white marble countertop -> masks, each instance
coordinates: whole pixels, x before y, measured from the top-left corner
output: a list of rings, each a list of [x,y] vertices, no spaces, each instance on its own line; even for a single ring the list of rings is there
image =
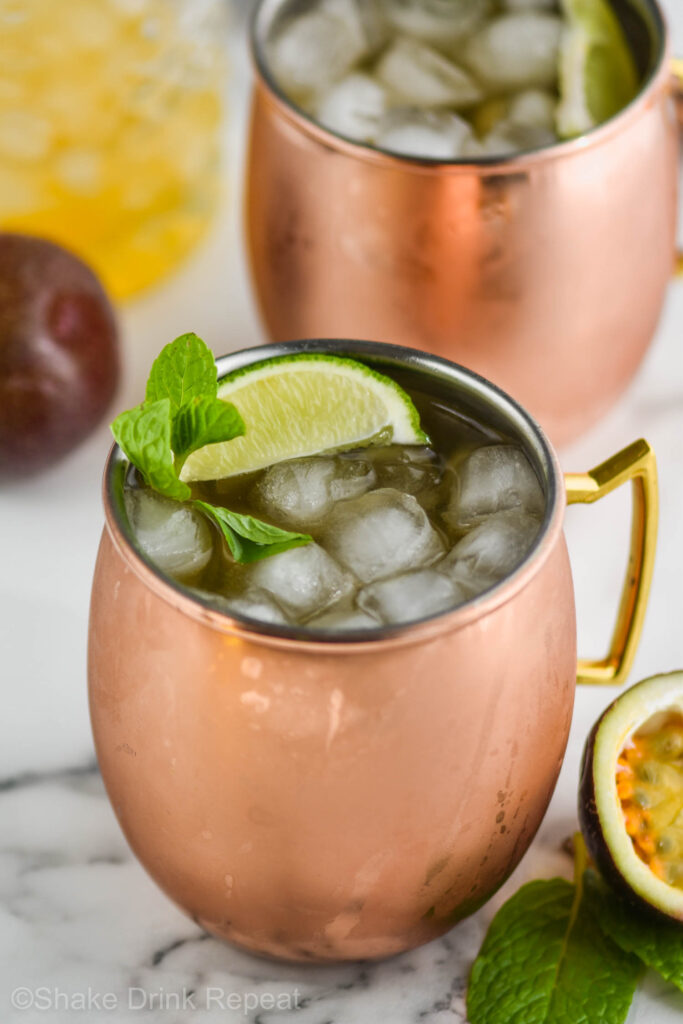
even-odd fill
[[[168,902],[131,856],[106,799],[93,756],[86,699],[85,660],[89,589],[102,520],[99,489],[110,434],[104,425],[80,450],[49,473],[0,492],[0,641],[3,706],[0,718],[0,1019],[4,1024],[105,1019],[170,1024],[249,1021],[253,1024],[368,1024],[382,1018],[394,1024],[464,1022],[464,991],[469,966],[496,906],[524,880],[572,870],[559,845],[576,827],[575,803],[581,746],[593,721],[615,694],[606,689],[578,693],[572,733],[561,779],[541,831],[516,874],[493,902],[437,943],[382,964],[302,969],[257,960],[207,937]],[[683,284],[673,284],[654,345],[634,385],[608,419],[561,456],[566,469],[585,470],[640,435],[648,437],[658,453],[662,487],[661,538],[651,606],[632,679],[683,666],[683,640],[680,618],[683,553]],[[217,353],[257,343],[264,338],[252,307],[240,243],[240,193],[248,67],[238,39],[231,96],[230,177],[225,212],[212,235],[188,265],[163,287],[126,307],[122,314],[126,371],[116,407],[128,407],[139,401],[150,361],[164,343],[183,330],[197,330]],[[628,495],[619,493],[592,509],[570,509],[566,526],[576,578],[580,648],[585,655],[603,652],[613,620],[628,540]],[[648,975],[629,1017],[631,1024],[666,1024],[683,1018],[683,996]],[[683,52],[683,11],[679,0],[667,0],[679,49]]]

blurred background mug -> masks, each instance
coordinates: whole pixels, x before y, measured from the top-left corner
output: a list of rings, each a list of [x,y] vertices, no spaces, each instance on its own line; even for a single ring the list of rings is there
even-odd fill
[[[653,337],[674,263],[677,196],[678,129],[668,31],[656,0],[613,0],[630,42],[642,82],[637,99],[610,121],[586,135],[530,153],[502,158],[436,163],[392,154],[348,141],[313,122],[284,96],[269,72],[264,51],[273,24],[296,5],[290,0],[259,0],[251,26],[256,71],[247,184],[247,237],[256,296],[268,333],[273,340],[326,336],[373,339],[417,347],[470,367],[509,391],[533,413],[558,445],[572,439],[601,417],[630,383]]]

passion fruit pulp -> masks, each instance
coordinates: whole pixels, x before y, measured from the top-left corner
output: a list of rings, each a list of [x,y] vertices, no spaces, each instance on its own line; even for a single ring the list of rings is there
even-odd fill
[[[587,741],[583,761],[579,803],[579,818],[588,849],[607,881],[634,902],[668,918],[683,922],[683,671],[646,679],[616,699],[598,720]]]

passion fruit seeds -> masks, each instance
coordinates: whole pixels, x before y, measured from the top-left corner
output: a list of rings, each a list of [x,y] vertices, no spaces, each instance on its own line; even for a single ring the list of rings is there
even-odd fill
[[[631,901],[671,919],[683,922],[683,672],[647,678],[623,694],[606,710],[590,734],[584,753],[579,805],[581,827],[591,854],[607,881]]]

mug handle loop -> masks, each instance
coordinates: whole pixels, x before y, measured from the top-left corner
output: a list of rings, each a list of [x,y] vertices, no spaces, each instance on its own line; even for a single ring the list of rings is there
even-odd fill
[[[672,78],[672,84],[673,94],[677,109],[679,122],[683,133],[683,58],[673,58],[670,63],[670,67]],[[683,277],[683,249],[679,248],[677,251],[675,265],[675,275],[678,277]]]
[[[582,684],[601,685],[622,685],[631,669],[642,631],[654,567],[658,524],[658,508],[659,504],[656,461],[654,453],[646,441],[640,439],[586,474],[565,474],[568,504],[593,503],[629,481],[633,483],[633,510],[630,557],[615,629],[607,658],[595,661],[580,660],[578,664],[577,682]]]

